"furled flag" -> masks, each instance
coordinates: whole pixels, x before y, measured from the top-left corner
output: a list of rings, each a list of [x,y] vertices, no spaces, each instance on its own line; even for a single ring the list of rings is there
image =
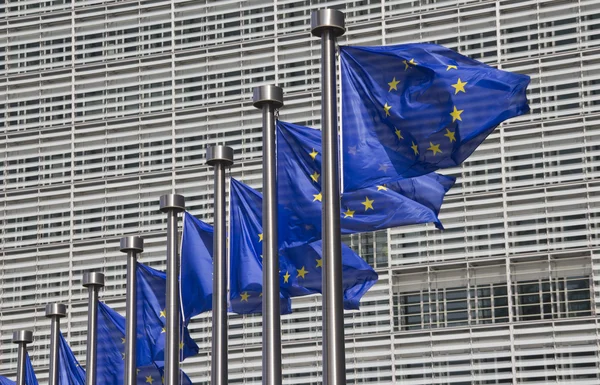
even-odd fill
[[[15,382],[3,376],[0,376],[0,385],[15,385]]]
[[[139,366],[147,365],[157,361],[163,361],[164,357],[166,318],[166,274],[138,262],[137,269],[137,312],[138,334],[139,332],[137,343],[137,360]],[[180,334],[183,342],[181,346],[182,354],[182,360],[188,357],[196,355],[199,349],[197,345],[191,337],[187,328],[182,326]]]
[[[262,291],[262,198],[261,194],[240,182],[231,179],[231,235],[232,240],[230,249],[232,262],[231,267],[232,273],[231,296],[232,307],[236,300],[241,304],[249,301],[253,293]],[[314,242],[305,242],[297,247],[280,249],[279,261],[280,265],[280,286],[283,297],[300,296],[322,292],[321,278],[322,270],[322,246],[320,241]],[[361,298],[376,282],[378,278],[377,273],[363,260],[346,245],[342,245],[343,280],[344,294],[344,305],[346,309],[357,309]],[[254,261],[251,284],[258,289],[251,291],[245,287],[233,287],[234,273],[237,281],[243,281],[250,276],[248,269],[242,269],[233,263],[234,259]],[[286,233],[287,224],[284,216],[279,216],[279,237]]]
[[[105,304],[101,302],[98,305],[97,360],[97,383],[105,385],[122,385],[124,376],[125,342],[125,318]],[[161,382],[162,374],[156,365],[163,365],[162,361],[146,365],[140,365],[138,368],[138,383],[142,372],[146,376],[150,376],[160,384]],[[182,379],[186,377],[181,370]],[[138,354],[140,348],[138,339]]]
[[[28,353],[26,351],[25,370],[25,384],[28,385],[38,385],[38,382]]]
[[[58,385],[85,385],[86,381],[86,375],[84,370],[80,365],[62,334],[59,333],[59,354],[58,377]]]
[[[343,175],[345,192],[380,184],[386,180],[412,177],[426,174],[441,168],[453,167],[462,163],[502,121],[529,112],[526,96],[526,89],[530,80],[528,76],[499,70],[440,46],[432,44],[408,44],[382,47],[341,47]]]
[[[181,299],[183,311],[184,323],[187,325],[192,317],[199,314],[212,309],[212,302],[213,284],[212,277],[213,267],[212,263],[213,243],[213,227],[195,218],[192,214],[185,212],[183,223],[183,231],[181,243],[181,276],[180,280],[181,288]]]
[[[416,178],[382,181],[379,185],[342,193],[341,202],[341,232],[345,234],[374,231],[398,226],[432,222],[441,229],[438,214],[446,193],[454,184],[455,178],[431,173]],[[290,227],[284,245],[291,246],[301,244],[309,240],[321,239],[321,214],[322,210],[321,177],[321,131],[306,127],[279,121],[277,125],[277,151],[278,199],[286,214]]]

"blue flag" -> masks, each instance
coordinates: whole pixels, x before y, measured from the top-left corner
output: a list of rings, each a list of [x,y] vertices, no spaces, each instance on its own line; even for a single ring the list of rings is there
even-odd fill
[[[255,262],[252,277],[257,276],[261,279],[254,279],[252,283],[259,288],[252,292],[262,290],[262,195],[239,181],[231,178],[231,226],[232,240],[230,250],[232,254],[232,274],[234,270],[234,257]],[[295,297],[322,292],[321,278],[322,270],[322,248],[321,241],[305,242],[295,247],[280,249],[279,261],[280,267],[280,285],[283,298]],[[361,297],[376,283],[378,276],[372,268],[346,245],[342,245],[342,259],[344,271],[343,281],[344,289],[344,304],[346,309],[357,309]],[[250,292],[244,292],[245,288],[234,288],[232,275],[231,293],[232,307],[236,299],[240,305],[249,302],[251,297],[245,297]],[[279,237],[286,233],[287,224],[285,216],[279,215]],[[247,276],[248,270],[239,269],[236,265],[236,278],[243,281]]]
[[[58,380],[58,385],[85,385],[86,381],[86,375],[84,370],[80,365],[62,334],[59,333],[59,357]]]
[[[262,313],[262,226],[261,222],[262,198],[257,192],[248,188],[244,185],[232,178],[230,192],[230,282],[230,311],[240,314]],[[281,294],[280,299],[281,314],[291,314],[291,301],[289,296]],[[280,269],[283,262],[280,257]]]
[[[26,351],[25,370],[25,385],[38,385],[38,382],[28,353]]]
[[[440,46],[429,44],[407,44],[381,47],[341,47],[343,170],[345,192],[379,184],[386,180],[412,177],[426,174],[441,168],[453,167],[462,163],[502,121],[529,112],[525,93],[530,80],[528,76],[499,70]]]
[[[166,274],[138,262],[137,269],[137,315],[138,319],[137,362],[139,366],[147,365],[157,361],[163,361],[164,357],[166,317]],[[182,326],[181,331],[181,336],[183,343],[181,347],[183,356],[182,360],[188,357],[196,355],[199,349],[197,345],[191,337],[187,328]]]
[[[122,385],[124,376],[125,340],[125,318],[105,304],[100,302],[98,306],[98,314],[97,377],[97,383],[105,385]],[[157,380],[157,384],[161,383],[162,374],[157,365],[163,365],[162,361],[146,365],[139,365],[138,370],[138,384],[143,373],[147,376],[151,376],[153,380]],[[140,348],[138,338],[138,357]],[[182,378],[186,377],[182,371]]]
[[[431,173],[416,178],[389,180],[377,185],[343,193],[341,200],[341,232],[345,234],[374,231],[398,226],[432,222],[441,229],[438,214],[446,192],[454,185],[455,178]],[[307,240],[317,240],[321,238],[322,197],[321,192],[321,131],[280,121],[277,124],[277,146],[278,196],[279,204],[284,208],[290,228],[285,241],[285,246],[293,246],[303,243]]]
[[[3,376],[0,376],[0,385],[15,385],[15,382]]]
[[[212,262],[213,244],[213,227],[197,219],[189,213],[185,211],[183,223],[183,233],[181,243],[181,298],[183,310],[184,323],[187,325],[192,317],[199,314],[212,309],[212,303],[213,283],[212,278],[213,266]]]

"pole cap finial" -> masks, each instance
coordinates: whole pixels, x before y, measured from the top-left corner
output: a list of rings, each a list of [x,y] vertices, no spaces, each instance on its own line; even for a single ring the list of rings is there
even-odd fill
[[[66,305],[62,304],[54,303],[50,303],[46,305],[45,310],[45,316],[49,318],[56,317],[61,318],[66,316],[66,312],[67,310]]]
[[[345,24],[345,14],[339,10],[327,8],[311,12],[311,32],[314,36],[321,37],[323,30],[331,30],[336,38],[343,35],[346,31]]]
[[[23,343],[28,344],[32,342],[33,340],[33,332],[29,330],[18,330],[13,332],[12,341],[14,343]]]
[[[160,210],[163,212],[173,211],[178,212],[185,211],[185,197],[181,195],[177,194],[168,194],[160,197]]]
[[[84,287],[95,286],[103,287],[105,283],[105,277],[103,273],[95,272],[86,272],[83,276],[83,285]]]
[[[262,85],[264,86],[254,87],[253,90],[253,105],[257,108],[261,108],[265,104],[272,104],[275,108],[279,108],[284,105],[283,100],[283,91],[281,87],[274,85]]]
[[[120,251],[125,253],[130,251],[139,252],[143,252],[144,248],[144,239],[139,236],[127,236],[120,239]]]
[[[207,148],[206,157],[206,163],[211,166],[216,164],[221,163],[226,166],[231,166],[233,163],[234,151],[232,147],[221,145],[215,145]]]

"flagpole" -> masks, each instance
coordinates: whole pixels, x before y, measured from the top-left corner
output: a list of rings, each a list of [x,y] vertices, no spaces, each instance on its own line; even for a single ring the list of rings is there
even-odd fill
[[[136,236],[128,236],[120,239],[120,252],[127,253],[126,292],[126,330],[125,363],[124,381],[122,385],[137,385],[137,366],[136,364],[137,346],[137,262],[138,254],[143,252],[144,244],[143,238]]]
[[[267,85],[253,88],[253,103],[256,108],[262,109],[263,139],[263,200],[262,213],[263,243],[262,247],[263,255],[263,298],[262,307],[263,321],[262,325],[263,337],[263,356],[262,385],[281,385],[282,381],[281,360],[281,332],[280,309],[280,281],[279,272],[277,200],[276,153],[275,130],[275,110],[283,106],[283,89],[273,85]]]
[[[104,286],[105,280],[104,274],[96,272],[88,272],[83,274],[83,286],[88,288],[88,316],[87,339],[86,366],[86,385],[96,385],[97,363],[97,329],[98,307],[98,295],[100,288]]]
[[[59,344],[60,322],[60,318],[65,317],[66,315],[66,306],[63,304],[54,303],[52,304],[47,304],[45,310],[45,316],[51,319],[50,351],[49,364],[49,376],[48,385],[59,385],[58,375],[59,365]]]
[[[212,308],[212,344],[211,385],[228,385],[228,330],[227,307],[227,294],[226,217],[226,202],[225,175],[226,169],[233,164],[234,150],[230,147],[219,145],[207,148],[206,163],[214,167],[214,227],[213,250],[213,285]]]
[[[26,330],[19,330],[14,332],[13,333],[12,342],[18,345],[18,355],[17,368],[16,385],[26,385],[25,382],[26,375],[25,372],[26,363],[27,345],[33,341],[33,335],[32,331]]]
[[[336,101],[336,63],[335,50],[336,38],[345,33],[345,14],[335,9],[323,9],[311,13],[311,31],[313,35],[321,38],[321,80],[322,93],[321,98],[322,120],[322,196],[323,202],[322,225],[323,253],[323,272],[322,279],[323,285],[323,385],[346,385],[343,293],[340,222],[340,187],[337,108]]]
[[[160,211],[167,213],[167,269],[166,274],[167,278],[166,307],[166,331],[165,364],[165,385],[180,385],[179,366],[180,321],[179,296],[179,260],[177,251],[178,237],[178,218],[177,214],[185,210],[185,200],[184,196],[176,194],[168,194],[160,197]]]

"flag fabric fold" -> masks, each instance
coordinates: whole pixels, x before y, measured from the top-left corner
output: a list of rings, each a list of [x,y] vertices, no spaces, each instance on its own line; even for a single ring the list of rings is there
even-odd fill
[[[124,377],[125,341],[125,318],[104,303],[99,302],[98,306],[97,365],[97,383],[107,385],[122,385]],[[164,365],[162,360],[145,365],[138,363],[138,383],[142,379],[141,374],[144,373],[149,380],[155,381],[159,384],[161,383],[162,373],[157,366]],[[182,378],[186,378],[185,373],[181,372]],[[140,348],[138,338],[138,358]]]
[[[340,46],[342,90],[343,175],[345,192],[380,184],[386,180],[412,177],[426,174],[441,168],[453,167],[462,163],[502,121],[529,112],[526,96],[526,89],[530,80],[528,76],[499,70],[440,46],[432,44],[408,44],[379,47]]]
[[[86,381],[86,377],[85,370],[80,365],[62,334],[59,333],[59,354],[58,377],[58,385],[85,385]]]
[[[231,248],[231,304],[249,305],[252,294],[262,292],[262,198],[261,194],[235,179],[231,179]],[[313,294],[322,292],[322,262],[323,254],[321,241],[299,243],[296,247],[280,249],[279,255],[280,273],[280,285],[282,297],[288,300],[292,297]],[[344,302],[345,309],[357,309],[361,298],[376,282],[378,278],[377,273],[361,258],[348,247],[342,243]],[[285,229],[287,222],[279,216],[279,237],[286,233]],[[233,264],[236,259],[247,261],[242,265]],[[238,268],[252,264],[252,270]],[[243,285],[234,285],[234,281],[243,282]],[[257,308],[252,312],[257,312],[261,308]]]
[[[138,331],[137,348],[137,360],[139,366],[148,365],[157,361],[164,361],[166,314],[166,273],[159,271],[138,262],[137,269],[137,315]],[[182,341],[182,360],[188,357],[196,355],[200,349],[191,337],[187,328],[183,326],[183,322],[181,322],[182,327],[180,334]]]
[[[15,385],[15,382],[3,376],[0,376],[0,385]]]
[[[213,227],[199,220],[189,213],[185,211],[183,222],[183,230],[181,244],[181,299],[183,311],[184,323],[186,326],[192,317],[212,309],[212,302],[213,284],[212,279],[213,265],[212,261],[213,245]]]
[[[29,354],[26,352],[25,369],[25,384],[28,385],[38,385],[38,382],[31,362]]]
[[[343,193],[341,199],[341,212],[340,221],[342,234],[348,234],[373,231],[405,225],[433,222],[437,227],[442,228],[438,215],[445,195],[455,182],[455,178],[431,173],[420,177],[396,180],[383,180],[381,184]],[[278,199],[285,212],[289,225],[285,246],[295,246],[307,240],[317,240],[321,238],[321,219],[322,205],[321,182],[321,131],[289,123],[277,121],[278,179]]]

